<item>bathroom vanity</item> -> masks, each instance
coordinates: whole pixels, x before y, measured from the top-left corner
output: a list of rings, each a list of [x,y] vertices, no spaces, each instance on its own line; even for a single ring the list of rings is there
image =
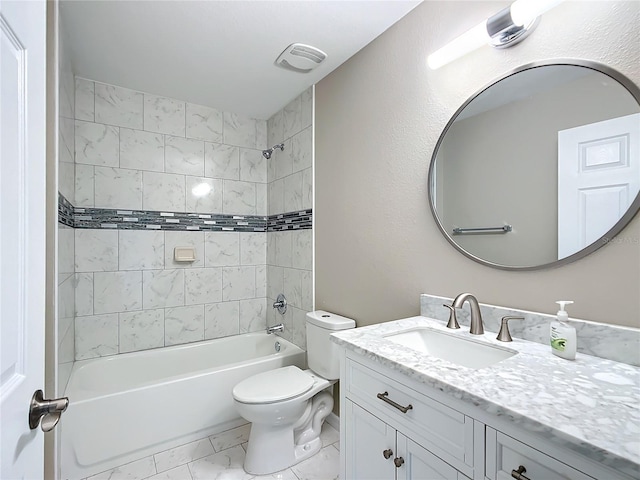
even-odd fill
[[[547,345],[515,338],[507,343],[495,340],[495,333],[470,335],[467,326],[457,330],[446,329],[442,321],[420,316],[356,329],[333,335],[331,339],[341,347],[341,479],[462,479],[503,480],[514,478],[537,480],[573,479],[629,480],[640,478],[640,367],[583,354],[572,362],[553,356]],[[421,332],[435,337],[436,343],[445,346],[437,356],[422,353],[420,343],[408,343],[403,332],[415,337]],[[490,354],[485,364],[472,365],[475,347]]]

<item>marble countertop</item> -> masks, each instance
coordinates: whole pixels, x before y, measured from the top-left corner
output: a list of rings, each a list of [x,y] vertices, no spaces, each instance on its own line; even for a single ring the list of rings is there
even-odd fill
[[[574,362],[552,355],[550,346],[515,338],[509,343],[496,341],[496,333],[487,332],[483,335],[471,335],[464,326],[459,330],[447,329],[442,321],[418,316],[339,332],[332,335],[332,341],[426,385],[435,388],[553,441],[591,459],[638,478],[640,471],[640,368],[626,364],[578,353]],[[463,337],[517,351],[516,355],[491,366],[479,369],[466,368],[393,343],[383,336],[417,327],[427,327]]]

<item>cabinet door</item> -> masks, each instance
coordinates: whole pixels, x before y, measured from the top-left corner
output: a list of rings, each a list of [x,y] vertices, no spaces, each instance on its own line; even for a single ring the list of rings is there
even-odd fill
[[[352,402],[347,400],[345,404],[346,445],[340,447],[344,449],[346,468],[346,480],[393,480],[395,475],[395,468],[393,460],[396,456],[396,450],[395,439],[396,431],[384,422],[367,411]],[[389,458],[385,458],[385,450],[386,452]]]
[[[413,441],[402,434],[397,432],[397,447],[398,453],[397,457],[403,460],[402,465],[397,468],[397,480],[459,480],[467,478],[453,467]]]

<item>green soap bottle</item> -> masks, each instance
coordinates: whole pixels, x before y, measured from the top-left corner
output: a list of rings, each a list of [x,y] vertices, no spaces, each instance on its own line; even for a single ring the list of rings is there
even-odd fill
[[[575,303],[572,301],[556,301],[560,305],[560,309],[557,313],[557,321],[551,322],[550,327],[550,342],[553,354],[563,358],[571,360],[575,359],[577,343],[576,329],[567,323],[569,317],[565,309],[565,305]]]

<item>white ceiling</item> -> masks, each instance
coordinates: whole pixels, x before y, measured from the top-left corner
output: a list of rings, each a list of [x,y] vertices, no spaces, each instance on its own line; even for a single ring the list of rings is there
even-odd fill
[[[115,1],[67,0],[61,2],[62,23],[75,74],[82,77],[263,119],[267,119],[312,84],[316,83],[369,43],[421,2],[417,0],[381,0],[333,1],[315,0],[279,1],[262,0],[194,1]],[[315,46],[328,54],[327,59],[312,72],[305,74],[289,71],[275,65],[275,59],[289,45],[296,42]]]

